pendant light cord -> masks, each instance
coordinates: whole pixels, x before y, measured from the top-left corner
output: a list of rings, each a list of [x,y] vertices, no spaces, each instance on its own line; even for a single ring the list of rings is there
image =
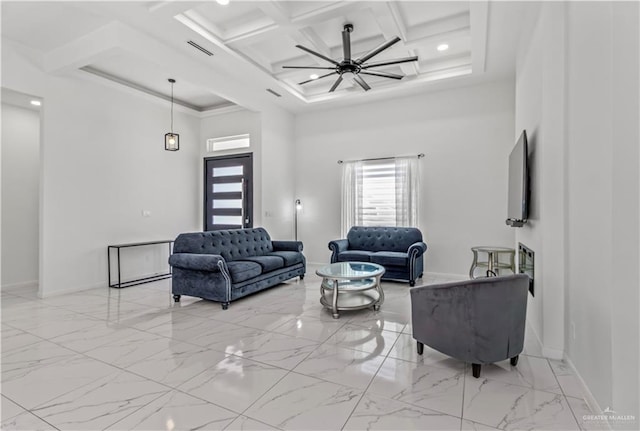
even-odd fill
[[[171,86],[171,134],[173,134],[173,111],[174,97],[173,88],[174,84],[172,81]]]

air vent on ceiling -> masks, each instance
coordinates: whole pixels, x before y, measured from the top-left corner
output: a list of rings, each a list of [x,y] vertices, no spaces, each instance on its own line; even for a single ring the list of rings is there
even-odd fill
[[[267,89],[266,91],[272,94],[277,97],[282,97],[281,94],[280,94],[275,91],[271,89]]]
[[[188,43],[188,44],[206,54],[209,56],[213,56],[214,54],[208,50],[198,44],[193,41],[190,40],[186,42]]]

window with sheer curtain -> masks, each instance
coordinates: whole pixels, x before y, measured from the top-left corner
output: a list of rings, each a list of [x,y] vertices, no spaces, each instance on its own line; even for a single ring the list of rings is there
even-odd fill
[[[342,195],[342,233],[344,237],[352,226],[417,226],[418,216],[418,158],[403,158],[347,162],[343,162]]]

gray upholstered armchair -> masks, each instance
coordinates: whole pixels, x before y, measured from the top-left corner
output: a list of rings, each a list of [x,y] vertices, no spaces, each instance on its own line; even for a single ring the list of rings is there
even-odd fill
[[[417,343],[418,355],[423,353],[424,344],[449,356],[472,364],[473,377],[480,377],[481,365],[510,359],[513,366],[517,365],[518,355],[523,351],[527,297],[529,278],[525,273],[505,276],[481,278],[472,280],[416,287],[411,289],[412,322],[413,336]]]

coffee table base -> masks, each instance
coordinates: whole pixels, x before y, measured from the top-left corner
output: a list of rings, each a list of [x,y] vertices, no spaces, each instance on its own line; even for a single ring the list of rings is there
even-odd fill
[[[334,296],[336,291],[335,289],[327,286],[328,283],[323,283],[320,303],[325,307],[331,310],[334,319],[340,318],[339,311],[352,310],[357,310],[372,307],[375,311],[379,310],[381,305],[384,301],[384,297],[382,290],[379,286],[379,281],[372,283],[375,285],[366,290],[359,290],[353,291],[347,290],[343,290],[339,287],[337,291],[337,298]]]
[[[316,274],[323,278],[320,288],[321,297],[320,301],[323,306],[330,309],[334,319],[338,319],[340,310],[355,310],[373,307],[376,311],[380,309],[380,305],[384,302],[384,293],[380,283],[381,278],[385,271],[383,266],[367,262],[337,262],[317,270]]]

